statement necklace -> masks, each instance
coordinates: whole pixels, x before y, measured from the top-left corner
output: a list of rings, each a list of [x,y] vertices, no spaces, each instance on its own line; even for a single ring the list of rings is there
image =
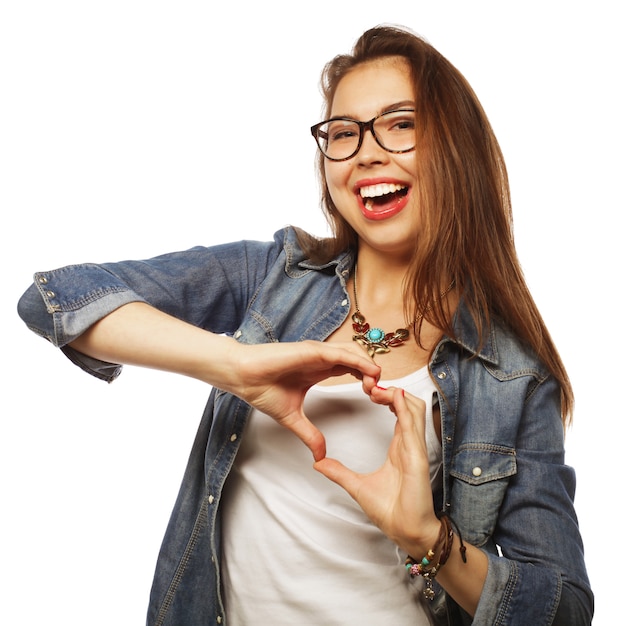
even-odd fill
[[[355,263],[354,274],[353,291],[354,295],[355,311],[351,318],[353,322],[352,327],[356,334],[353,336],[353,340],[363,346],[372,358],[377,354],[382,354],[390,352],[390,349],[402,345],[408,338],[410,333],[408,327],[396,329],[395,332],[385,333],[381,328],[375,327],[372,328],[360,311],[358,303],[356,282],[357,284],[357,267]],[[440,295],[440,299],[445,297],[451,290],[455,283],[454,279]],[[419,315],[414,321],[414,325],[423,316]]]
[[[352,316],[354,335],[353,340],[363,346],[371,357],[377,354],[381,354],[389,352],[392,347],[396,347],[404,343],[409,336],[409,332],[408,328],[399,328],[394,332],[386,333],[380,328],[376,327],[372,328],[367,321],[359,309],[357,294],[357,269],[355,264],[353,288],[355,307],[356,311]]]

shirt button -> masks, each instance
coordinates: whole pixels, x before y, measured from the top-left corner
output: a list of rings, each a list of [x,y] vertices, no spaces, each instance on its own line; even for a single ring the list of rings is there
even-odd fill
[[[441,372],[436,376],[441,380],[445,380],[447,378],[447,374],[445,372]]]
[[[40,276],[42,277],[39,277],[39,283],[43,285],[48,283],[48,279],[44,276]]]
[[[209,495],[208,501],[210,505],[211,504],[214,502],[214,497],[213,495]]]
[[[234,335],[235,340],[236,339],[239,339],[242,335],[243,334],[241,330],[237,330]]]
[[[55,292],[48,290],[50,291],[46,291],[46,293],[47,297],[52,298],[50,299],[55,298],[56,295]]]
[[[482,472],[482,470],[481,468],[477,466],[472,469],[472,473],[474,477],[478,477],[481,476]]]
[[[221,624],[222,622],[222,617],[220,616],[218,616],[216,621],[217,621],[218,624]]]
[[[349,300],[345,299],[341,302],[341,306],[347,306],[348,302],[348,301]]]
[[[230,438],[231,443],[236,441],[238,437],[237,438],[237,434],[232,434]]]

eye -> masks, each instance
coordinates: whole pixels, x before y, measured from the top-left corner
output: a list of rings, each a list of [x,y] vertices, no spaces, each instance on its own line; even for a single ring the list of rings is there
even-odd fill
[[[392,127],[398,130],[411,130],[415,129],[415,125],[414,120],[404,120],[396,122]]]
[[[378,119],[383,123],[386,132],[394,132],[398,133],[410,131],[414,131],[416,127],[414,111],[406,110],[408,111],[393,111],[382,116]]]
[[[353,137],[357,134],[352,130],[343,130],[332,133],[330,137],[331,141],[338,141],[344,139],[348,139]]]
[[[352,122],[341,120],[337,120],[329,124],[326,130],[327,138],[329,143],[354,140],[354,138],[358,138],[359,132],[358,126]]]

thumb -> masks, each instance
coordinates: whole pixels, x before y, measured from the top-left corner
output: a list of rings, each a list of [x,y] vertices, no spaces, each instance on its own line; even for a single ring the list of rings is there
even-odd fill
[[[326,454],[326,444],[324,436],[317,428],[313,427],[313,429],[303,434],[298,434],[307,447],[311,450],[315,461],[323,460]]]
[[[314,463],[313,467],[327,478],[342,487],[353,497],[357,492],[359,484],[359,476],[354,472],[337,460],[330,458],[322,458]]]
[[[315,462],[325,458],[326,452],[326,444],[324,436],[320,430],[303,414],[299,414],[296,418],[281,420],[281,425],[290,430],[312,451]]]

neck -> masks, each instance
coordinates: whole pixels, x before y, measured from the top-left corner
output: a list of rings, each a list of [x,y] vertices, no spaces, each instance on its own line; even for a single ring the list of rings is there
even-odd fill
[[[403,314],[404,308],[404,294],[405,280],[408,268],[406,263],[395,262],[393,258],[377,256],[359,251],[356,263],[358,270],[358,300],[361,307],[399,311]]]
[[[383,315],[388,319],[397,316],[399,311],[403,311],[405,307],[392,308],[393,304],[386,300],[383,307],[378,309],[379,322],[374,324],[371,317],[368,322],[363,312],[358,296],[358,290],[359,276],[357,272],[358,262],[354,270],[353,278],[354,312],[352,316],[354,334],[353,339],[363,346],[372,357],[376,354],[388,353],[391,349],[404,343],[409,337],[409,324],[403,322],[398,324],[395,330],[386,327],[382,320]],[[374,312],[377,308],[372,301],[371,311]]]

